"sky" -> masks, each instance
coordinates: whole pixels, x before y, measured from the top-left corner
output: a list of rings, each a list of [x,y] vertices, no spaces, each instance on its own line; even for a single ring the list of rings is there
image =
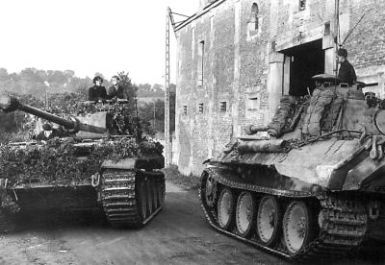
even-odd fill
[[[149,0],[145,1],[113,0],[0,0],[0,68],[6,68],[9,73],[16,72],[28,67],[32,67],[43,70],[74,70],[76,75],[82,77],[88,76],[92,78],[97,72],[102,73],[106,79],[121,71],[129,72],[134,83],[164,83],[165,19],[167,5],[175,12],[191,15],[198,11],[199,0]],[[175,82],[175,64],[176,40],[171,31],[171,49],[172,53],[171,64],[171,80]]]

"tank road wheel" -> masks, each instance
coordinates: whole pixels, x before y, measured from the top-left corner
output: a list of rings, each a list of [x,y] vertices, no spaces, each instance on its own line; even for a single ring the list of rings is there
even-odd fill
[[[236,210],[236,225],[238,233],[243,237],[247,237],[249,236],[251,231],[252,231],[253,222],[255,218],[255,212],[256,214],[254,198],[250,192],[242,192],[238,197],[237,201]]]
[[[207,204],[210,208],[214,207],[215,203],[217,199],[217,186],[216,182],[212,176],[210,175],[209,175],[206,180],[205,191],[205,199]]]
[[[264,245],[270,246],[275,242],[278,237],[278,234],[281,215],[280,212],[279,205],[275,197],[271,196],[264,196],[259,202],[256,225],[257,234]]]
[[[223,229],[228,229],[232,223],[233,218],[232,218],[234,207],[234,198],[233,194],[231,190],[227,188],[226,188],[221,191],[218,201],[217,209],[218,217],[218,222],[219,226]]]
[[[311,239],[311,223],[310,219],[311,217],[309,209],[305,203],[300,201],[294,201],[290,203],[285,212],[283,220],[283,227],[284,241],[290,255],[294,256],[301,252],[303,248],[307,246]]]

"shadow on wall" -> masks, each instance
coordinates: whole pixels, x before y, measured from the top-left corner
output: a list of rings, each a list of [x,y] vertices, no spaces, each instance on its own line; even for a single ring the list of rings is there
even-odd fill
[[[191,175],[185,175],[181,173],[176,165],[170,165],[170,167],[161,170],[165,173],[166,177],[166,180],[183,189],[184,190],[195,190],[199,188],[200,184],[200,178],[199,176],[190,174]]]
[[[191,136],[188,131],[185,124],[186,123],[180,122],[179,127],[180,125],[179,132],[179,140],[180,148],[179,152],[180,152],[179,156],[178,165],[179,169],[183,174],[188,175],[190,174],[191,170],[189,167],[190,166],[192,157],[191,156],[191,142],[190,140]]]

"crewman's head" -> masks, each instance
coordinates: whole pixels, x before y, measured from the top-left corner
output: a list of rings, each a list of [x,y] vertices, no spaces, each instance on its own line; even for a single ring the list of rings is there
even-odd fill
[[[103,82],[103,78],[99,76],[95,76],[93,80],[93,83],[97,86],[101,86]]]
[[[119,77],[115,75],[116,76],[112,76],[111,81],[111,82],[114,86],[118,84],[120,82],[120,78]]]
[[[51,124],[47,123],[46,123],[42,125],[43,129],[43,132],[45,136],[45,137],[49,139],[51,136],[53,132],[53,128]]]
[[[346,49],[340,48],[337,53],[339,61],[342,62],[343,62],[347,59],[348,53]]]
[[[45,125],[44,123],[42,127],[44,131],[48,131],[52,130],[52,126],[48,123],[45,123]]]

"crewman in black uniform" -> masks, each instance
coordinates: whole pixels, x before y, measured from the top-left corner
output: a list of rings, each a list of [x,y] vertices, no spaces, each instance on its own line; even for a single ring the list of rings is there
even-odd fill
[[[124,87],[120,85],[120,78],[116,75],[111,78],[112,87],[111,85],[108,90],[108,97],[111,99],[115,98],[122,99],[127,99],[127,96],[124,90]]]
[[[89,101],[93,101],[106,100],[107,98],[107,94],[106,89],[103,85],[102,87],[103,79],[103,78],[99,76],[95,76],[93,80],[94,86],[90,87],[88,91],[89,99]]]
[[[357,79],[355,71],[353,67],[347,59],[348,53],[346,49],[340,48],[337,53],[340,65],[339,71],[338,73],[338,77],[341,81],[341,83],[346,83],[350,85],[350,86],[357,81]]]
[[[51,124],[47,123],[46,123],[42,125],[43,130],[35,137],[33,138],[36,140],[47,140],[51,139],[55,137],[60,137],[60,135],[57,129],[53,128]]]

